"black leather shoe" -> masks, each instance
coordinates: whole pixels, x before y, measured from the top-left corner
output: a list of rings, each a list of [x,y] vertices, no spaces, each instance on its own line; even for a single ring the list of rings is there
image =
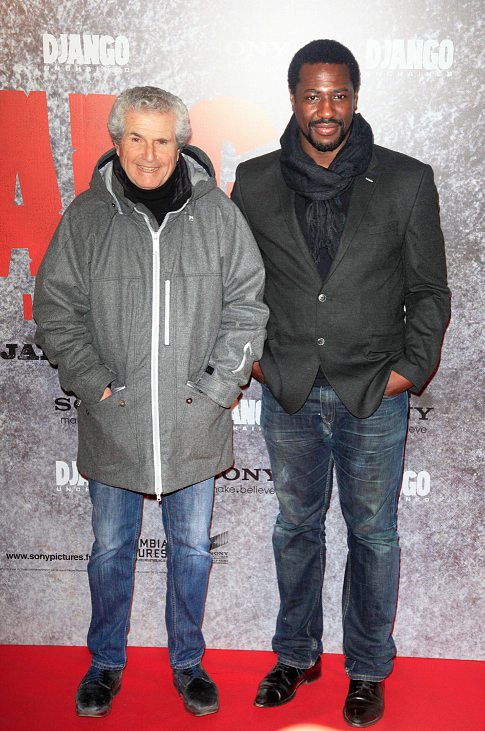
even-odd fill
[[[312,667],[305,669],[286,665],[278,661],[274,668],[264,677],[259,686],[257,695],[254,702],[254,706],[267,708],[278,706],[288,702],[294,697],[299,686],[304,683],[309,683],[318,679],[321,675],[321,660],[320,656]]]
[[[206,672],[200,663],[187,669],[173,669],[173,682],[175,687],[183,699],[184,705],[187,711],[196,716],[201,716],[217,712],[219,708],[219,701],[217,687]]]
[[[112,702],[113,697],[117,694],[121,687],[122,670],[105,670],[91,667],[80,683],[76,693],[76,711],[79,716],[102,717],[108,715],[111,710]]]
[[[384,703],[383,682],[377,682],[358,680],[350,680],[349,690],[343,711],[343,715],[346,722],[351,726],[361,728],[370,726],[376,723],[382,718],[384,711]]]

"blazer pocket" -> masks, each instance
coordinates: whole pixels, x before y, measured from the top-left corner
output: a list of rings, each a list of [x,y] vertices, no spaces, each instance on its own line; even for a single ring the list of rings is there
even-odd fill
[[[370,335],[368,348],[366,350],[365,355],[368,360],[381,359],[384,354],[394,354],[402,351],[404,343],[403,334],[394,332],[392,333],[382,333]]]
[[[364,227],[365,234],[371,236],[375,234],[387,233],[392,232],[397,232],[398,226],[398,220],[390,220],[377,225],[369,225]]]

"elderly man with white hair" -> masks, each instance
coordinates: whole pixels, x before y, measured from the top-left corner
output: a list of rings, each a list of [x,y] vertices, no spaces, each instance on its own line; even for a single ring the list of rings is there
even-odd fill
[[[216,185],[212,163],[201,150],[187,145],[191,132],[187,109],[178,97],[155,87],[134,87],[123,92],[114,103],[107,125],[115,146],[96,163],[89,190],[78,196],[65,212],[42,263],[36,285],[33,313],[38,326],[37,340],[52,363],[58,365],[61,386],[77,396],[79,435],[78,470],[88,478],[93,511],[94,542],[88,568],[93,613],[87,639],[93,660],[76,693],[76,710],[80,716],[106,716],[121,686],[144,494],[155,494],[160,503],[167,544],[167,586],[166,617],[169,653],[174,683],[190,713],[201,716],[219,710],[218,690],[200,664],[205,646],[201,628],[211,561],[209,532],[214,492],[214,476],[233,464],[231,405],[249,378],[253,361],[261,357],[268,311],[262,300],[264,277],[262,261],[254,239],[238,209]]]

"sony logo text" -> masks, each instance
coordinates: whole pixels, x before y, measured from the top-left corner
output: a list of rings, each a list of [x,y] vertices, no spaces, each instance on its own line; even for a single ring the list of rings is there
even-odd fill
[[[82,34],[60,34],[59,38],[51,34],[46,33],[42,35],[44,64],[65,64],[82,65],[125,66],[129,61],[129,43],[127,38],[121,35],[114,38],[108,35]]]
[[[454,45],[450,39],[436,40],[412,39],[408,40],[398,39],[380,41],[368,39],[366,53],[366,65],[368,69],[411,70],[449,70],[453,64],[454,56]]]

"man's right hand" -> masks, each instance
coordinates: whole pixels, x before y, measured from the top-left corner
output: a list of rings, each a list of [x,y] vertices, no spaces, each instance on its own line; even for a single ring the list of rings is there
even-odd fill
[[[255,361],[253,364],[251,373],[252,377],[256,379],[257,381],[261,383],[265,383],[265,380],[264,375],[260,367],[259,362],[260,361]]]
[[[110,388],[108,387],[106,387],[100,399],[100,401],[102,401],[111,396],[112,396],[112,392]]]

